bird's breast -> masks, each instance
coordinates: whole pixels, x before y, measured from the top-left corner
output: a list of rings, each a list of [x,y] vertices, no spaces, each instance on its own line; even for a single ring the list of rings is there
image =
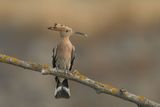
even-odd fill
[[[63,41],[59,43],[57,47],[57,59],[65,60],[69,60],[70,62],[71,58],[72,50],[73,47],[70,41]]]
[[[60,69],[69,69],[70,68],[71,60],[72,49],[72,45],[66,43],[62,43],[58,45],[57,50],[57,62],[56,63]]]

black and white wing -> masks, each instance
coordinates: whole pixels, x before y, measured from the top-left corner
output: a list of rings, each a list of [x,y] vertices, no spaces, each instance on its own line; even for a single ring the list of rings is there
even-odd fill
[[[53,68],[57,67],[56,66],[57,57],[56,59],[57,56],[57,52],[56,51],[57,47],[55,48],[53,48],[53,52],[52,61]]]
[[[75,47],[73,45],[71,56],[71,61],[70,70],[69,68],[70,72],[72,69],[75,58]]]

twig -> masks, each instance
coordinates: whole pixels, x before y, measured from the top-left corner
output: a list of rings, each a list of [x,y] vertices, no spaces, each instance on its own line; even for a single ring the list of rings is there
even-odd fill
[[[56,69],[51,67],[48,65],[43,65],[31,62],[29,62],[17,59],[17,58],[12,57],[2,54],[0,54],[0,62],[9,64],[31,70],[39,72],[43,74],[44,75],[52,75],[61,77],[78,82],[82,84],[92,88],[95,89],[97,93],[103,93],[108,94],[113,96],[118,97],[124,100],[132,102],[138,105],[138,107],[160,107],[160,104],[157,103],[148,99],[145,97],[136,95],[129,92],[125,89],[119,89],[109,85],[100,83],[100,82],[95,81],[89,78],[88,77],[81,74],[80,73],[79,71],[75,70],[72,72],[67,73],[67,74],[62,71],[63,70],[58,70],[58,72],[54,72],[57,70]]]

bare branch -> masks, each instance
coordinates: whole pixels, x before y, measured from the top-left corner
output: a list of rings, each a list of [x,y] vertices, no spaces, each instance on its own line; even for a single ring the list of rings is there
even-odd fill
[[[103,93],[108,94],[113,96],[118,97],[124,100],[132,102],[138,105],[138,107],[160,107],[160,104],[159,104],[155,102],[150,100],[143,96],[139,96],[131,93],[129,92],[125,89],[119,89],[109,85],[100,83],[100,82],[95,81],[89,78],[88,77],[81,74],[80,73],[79,71],[75,70],[72,72],[67,73],[67,74],[62,71],[63,70],[58,70],[58,72],[54,72],[56,71],[56,69],[51,67],[48,65],[43,65],[31,62],[27,62],[27,61],[20,60],[16,58],[1,54],[0,55],[0,62],[9,64],[24,68],[25,69],[27,69],[39,72],[43,74],[44,75],[52,75],[61,77],[78,82],[82,84],[92,88],[96,90],[97,93]]]

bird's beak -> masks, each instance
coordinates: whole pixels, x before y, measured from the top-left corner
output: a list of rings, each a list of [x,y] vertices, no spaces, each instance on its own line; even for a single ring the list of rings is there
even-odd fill
[[[56,28],[52,26],[51,26],[47,28],[50,30],[54,30]]]
[[[73,32],[76,34],[81,36],[88,37],[88,35],[84,33],[80,32]]]
[[[48,27],[49,30],[58,31],[64,31],[66,29],[62,26],[56,25],[58,26],[52,26]]]

